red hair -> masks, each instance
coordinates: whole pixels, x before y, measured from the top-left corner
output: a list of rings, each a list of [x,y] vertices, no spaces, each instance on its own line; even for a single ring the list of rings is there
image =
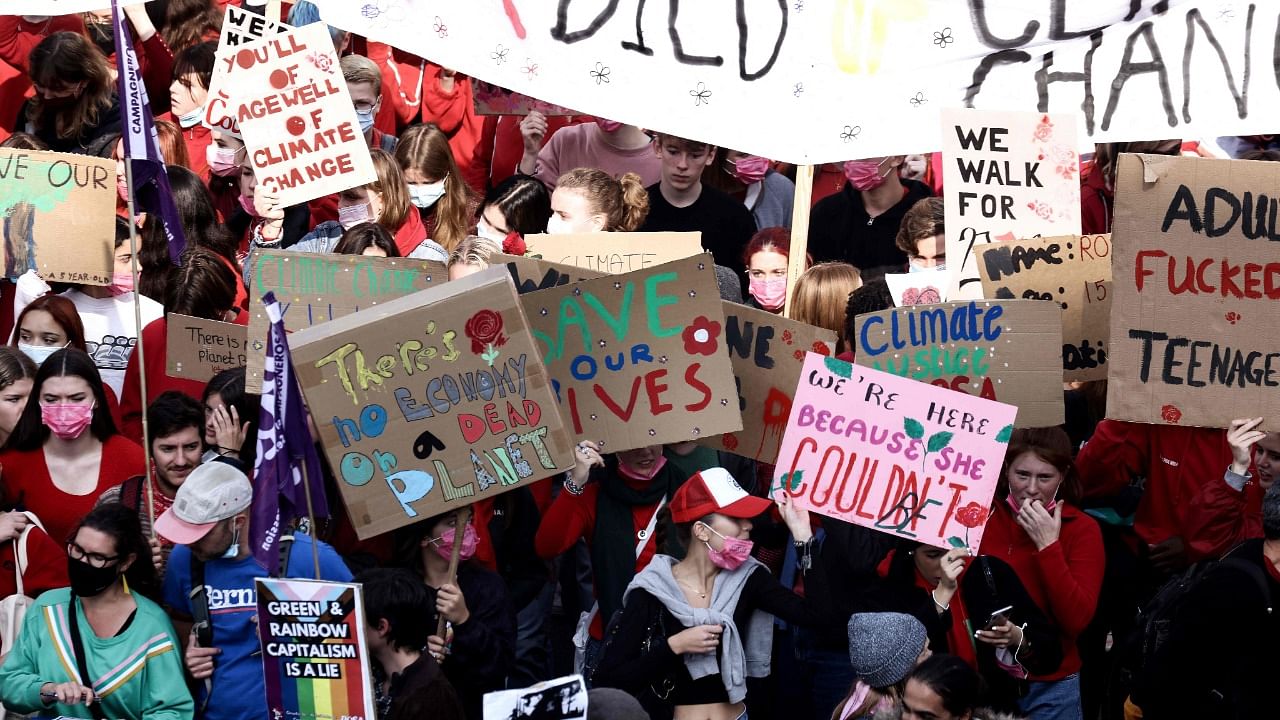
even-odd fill
[[[66,333],[70,346],[83,352],[87,352],[83,323],[74,304],[68,299],[59,295],[47,294],[36,299],[26,306],[15,321],[12,345],[17,345],[23,321],[30,311],[43,311],[49,313],[53,319]]]
[[[759,231],[752,236],[743,253],[743,266],[749,266],[751,258],[759,252],[775,252],[789,258],[791,239],[791,231],[782,227],[771,227]],[[805,268],[811,265],[813,261],[810,255],[806,254]]]

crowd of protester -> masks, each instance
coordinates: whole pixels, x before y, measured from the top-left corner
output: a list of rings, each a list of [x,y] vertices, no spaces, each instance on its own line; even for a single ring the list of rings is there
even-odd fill
[[[979,553],[906,542],[769,498],[773,467],[687,442],[604,454],[590,438],[577,443],[574,470],[477,503],[464,528],[450,512],[368,540],[357,540],[326,467],[332,517],[295,530],[282,545],[278,576],[361,582],[378,719],[482,717],[483,694],[580,672],[591,687],[591,717],[715,720],[742,718],[1068,719],[1270,718],[1280,599],[1280,435],[1259,430],[1262,418],[1242,418],[1226,430],[1134,424],[1105,418],[1105,381],[1066,386],[1066,425],[1013,432]],[[782,315],[788,290],[795,169],[757,156],[598,117],[477,116],[469,78],[406,52],[329,28],[377,179],[303,205],[286,207],[257,183],[240,140],[202,125],[225,0],[157,0],[126,8],[188,250],[175,265],[158,222],[128,209],[110,13],[0,17],[0,146],[112,157],[119,169],[113,279],[109,286],[49,284],[32,271],[0,286],[0,480],[0,597],[35,597],[21,625],[4,628],[0,702],[8,713],[72,717],[258,719],[267,717],[253,581],[269,572],[248,550],[260,399],[247,391],[243,367],[198,382],[166,375],[167,316],[171,313],[246,324],[255,249],[421,258],[447,263],[453,280],[485,268],[495,253],[520,252],[527,233],[696,230],[715,261],[723,298]],[[944,215],[937,156],[861,158],[817,168],[804,264],[788,317],[836,332],[840,357],[853,357],[852,318],[893,306],[883,275],[946,267]],[[1169,140],[1099,146],[1081,174],[1084,233],[1110,231],[1117,157],[1122,152],[1195,153],[1275,160],[1273,135],[1204,142]],[[285,3],[293,26],[320,21],[314,5]]]

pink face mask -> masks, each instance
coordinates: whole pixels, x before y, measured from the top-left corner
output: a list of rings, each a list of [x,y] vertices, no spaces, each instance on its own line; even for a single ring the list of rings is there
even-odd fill
[[[750,555],[753,548],[753,542],[724,536],[704,523],[707,528],[723,540],[723,546],[721,550],[714,549],[709,543],[704,541],[708,551],[708,556],[712,563],[722,569],[729,571],[735,570],[743,564]]]
[[[206,160],[212,174],[221,177],[226,177],[236,174],[239,170],[239,166],[235,161],[236,151],[215,145],[209,145],[206,150]]]
[[[1015,516],[1022,510],[1011,494],[1006,497],[1006,504],[1008,505]],[[1055,499],[1044,505],[1045,510],[1050,513],[1053,513],[1058,503],[1055,496]]]
[[[459,561],[465,561],[474,556],[478,545],[478,535],[469,522],[465,527],[463,534],[462,543],[459,553]],[[451,559],[456,532],[455,528],[449,528],[438,538],[431,541],[437,553],[447,561]]]
[[[130,272],[121,272],[115,271],[113,275],[110,289],[113,295],[122,295],[134,290],[134,275]]]
[[[769,168],[769,161],[761,156],[748,155],[739,158],[733,162],[733,169],[732,174],[740,181],[747,185],[751,185],[761,181],[765,178]]]
[[[878,160],[854,160],[845,162],[843,168],[846,178],[855,189],[861,192],[873,190],[884,183],[889,173],[894,171],[891,167],[888,172],[881,173],[881,168],[888,158]]]
[[[238,198],[240,206],[252,217],[257,217],[254,205],[254,201],[252,197],[241,194]]]
[[[623,123],[596,117],[595,122],[600,128],[602,130],[606,132],[612,132],[617,130],[622,127]]]
[[[95,405],[91,403],[87,405],[67,404],[41,405],[42,420],[58,438],[68,441],[78,438],[91,423]]]
[[[638,472],[633,470],[623,463],[619,463],[618,469],[620,474],[633,480],[646,481],[650,480],[660,472],[667,462],[664,456],[659,455],[657,459],[650,468],[647,473]]]
[[[787,278],[770,278],[760,279],[752,278],[749,282],[749,291],[753,298],[765,309],[771,311],[776,311],[784,305],[787,285]]]

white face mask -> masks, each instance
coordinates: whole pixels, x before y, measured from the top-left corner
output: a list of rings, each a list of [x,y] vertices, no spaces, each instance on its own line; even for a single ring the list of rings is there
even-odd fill
[[[505,235],[501,234],[495,229],[482,217],[477,224],[476,235],[483,238],[494,241],[500,245],[505,241]]]
[[[559,214],[553,214],[548,221],[546,230],[547,234],[567,234],[573,232],[567,220],[563,219]]]
[[[42,23],[47,21],[53,16],[37,15],[23,15],[22,18],[26,21],[30,23]]]
[[[338,220],[344,230],[348,230],[358,225],[368,222],[374,222],[375,218],[373,217],[369,203],[361,203],[356,205],[346,206],[338,208]]]
[[[945,262],[940,262],[933,267],[922,267],[913,262],[909,262],[908,273],[927,272],[935,270],[940,271],[945,270]]]
[[[68,346],[38,346],[20,342],[18,344],[19,350],[25,354],[39,367],[51,354]]]
[[[412,184],[408,185],[410,197],[412,204],[421,209],[431,208],[445,193],[445,179],[435,183]]]
[[[205,110],[204,106],[198,106],[186,114],[179,116],[177,119],[179,126],[184,129],[189,129],[199,125],[205,114]]]

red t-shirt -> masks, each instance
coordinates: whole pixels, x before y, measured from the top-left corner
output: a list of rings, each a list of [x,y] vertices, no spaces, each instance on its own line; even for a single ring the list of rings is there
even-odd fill
[[[38,527],[33,526],[27,537],[26,552],[26,562],[22,576],[24,595],[35,597],[47,590],[64,587],[69,584],[65,551],[62,545],[52,540],[49,535]],[[16,541],[9,541],[0,546],[0,598],[7,597],[17,592],[16,575]]]
[[[72,495],[61,490],[54,485],[50,475],[43,448],[27,451],[9,449],[0,454],[0,464],[2,468],[4,500],[6,505],[30,511],[40,518],[50,536],[60,542],[65,541],[79,522],[94,506],[100,494],[130,477],[144,473],[144,459],[141,446],[118,433],[103,443],[97,481],[94,489],[85,495]]]

